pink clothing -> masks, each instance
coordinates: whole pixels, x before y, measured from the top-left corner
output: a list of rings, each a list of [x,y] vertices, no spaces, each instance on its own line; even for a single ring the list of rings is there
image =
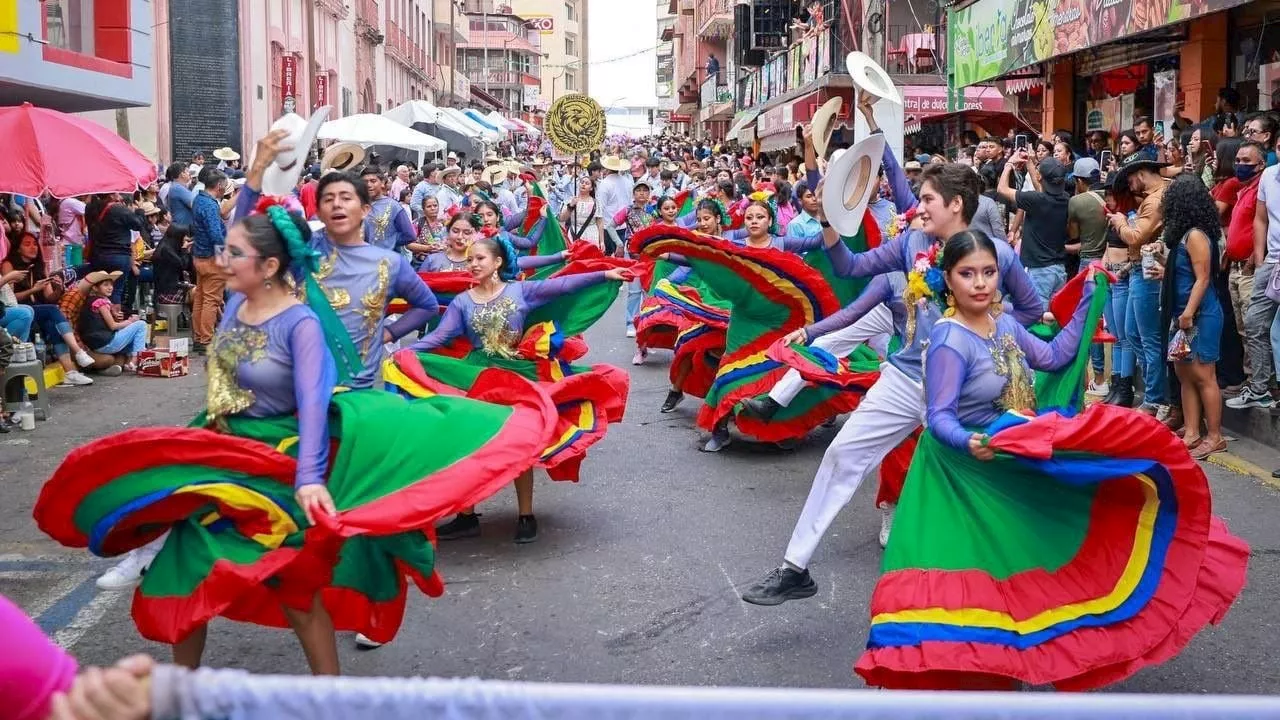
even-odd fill
[[[85,203],[76,198],[65,198],[59,204],[57,222],[58,227],[64,240],[75,245],[83,245],[85,234],[84,217]]]
[[[4,596],[0,596],[0,637],[4,637],[4,651],[0,653],[0,698],[4,699],[5,706],[4,715],[13,720],[41,720],[49,714],[52,693],[70,691],[78,669],[75,659],[56,646],[24,612]]]

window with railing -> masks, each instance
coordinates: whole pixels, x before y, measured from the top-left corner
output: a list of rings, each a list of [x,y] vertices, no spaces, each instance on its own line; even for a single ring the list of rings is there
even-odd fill
[[[572,71],[566,71],[565,76],[565,88],[569,91],[577,91],[577,82],[576,73]]]
[[[52,46],[87,55],[94,55],[94,0],[44,0],[45,20],[45,40]]]
[[[825,30],[805,35],[802,39],[785,49],[770,56],[763,65],[738,78],[737,85],[737,100],[740,108],[748,108],[765,103],[771,98],[782,96],[810,85],[827,74],[845,72],[845,57],[848,51],[836,27],[830,27]]]

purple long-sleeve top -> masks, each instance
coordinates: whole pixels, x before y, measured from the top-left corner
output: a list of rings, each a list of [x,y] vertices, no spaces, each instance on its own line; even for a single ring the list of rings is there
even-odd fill
[[[967,453],[969,440],[976,429],[984,428],[1007,410],[1027,409],[1006,407],[1000,402],[1009,382],[1018,382],[1012,377],[1015,373],[1029,383],[1034,378],[1030,370],[1056,371],[1070,363],[1077,353],[1094,286],[1092,282],[1086,284],[1082,299],[1071,320],[1053,340],[1046,342],[1033,335],[1008,313],[996,317],[994,337],[986,339],[956,320],[945,319],[935,323],[930,333],[925,380],[926,425],[941,442]],[[996,358],[1004,359],[1005,368],[998,368]],[[1015,362],[1020,364],[1020,373],[1009,365]]]
[[[230,298],[210,349],[210,364],[218,367],[210,372],[211,394],[247,392],[253,403],[236,415],[258,418],[297,414],[298,425],[296,486],[324,483],[329,451],[328,409],[336,381],[336,366],[325,340],[319,320],[310,308],[301,304],[292,306],[256,326],[242,321],[237,316],[245,298],[236,292]],[[235,388],[215,387],[221,382],[233,383]],[[216,410],[211,399],[211,412]]]
[[[524,251],[532,250],[536,245],[543,233],[546,223],[546,218],[542,218],[535,225],[528,236],[523,236],[504,230],[499,233],[506,238],[517,250]]]
[[[591,272],[540,281],[523,281],[509,282],[497,296],[485,303],[476,302],[469,291],[460,293],[450,304],[436,328],[411,346],[414,351],[423,352],[443,347],[455,338],[465,335],[474,348],[493,354],[511,355],[522,338],[525,330],[525,320],[529,312],[559,297],[606,281],[606,272]]]
[[[388,196],[384,196],[373,202],[369,213],[366,217],[363,225],[365,241],[371,245],[390,250],[394,250],[416,240],[417,235],[409,214],[398,201]]]
[[[439,304],[435,296],[420,278],[408,260],[399,253],[365,243],[347,246],[333,243],[322,228],[311,235],[311,247],[326,257],[315,277],[364,359],[364,368],[348,383],[351,388],[364,388],[373,386],[384,356],[383,337],[384,330],[395,340],[426,325],[429,320],[439,314]],[[258,202],[260,191],[245,184],[237,200],[237,218],[249,215]],[[405,300],[410,307],[397,321],[388,324],[385,311],[387,304],[394,299]]]
[[[468,269],[468,260],[464,258],[456,261],[449,258],[446,252],[436,252],[428,255],[418,267],[418,272],[438,272],[462,270]],[[566,257],[565,251],[548,255],[526,256],[518,258],[518,268],[523,271],[545,267],[564,261]]]
[[[909,273],[918,254],[928,253],[936,240],[919,229],[909,231],[871,250],[854,254],[843,242],[827,247],[834,272],[841,277],[865,277],[894,272]],[[1007,308],[1016,320],[1024,325],[1031,325],[1043,316],[1044,306],[1023,266],[1011,246],[1001,241],[993,241],[996,246],[1001,285]],[[889,362],[917,382],[922,379],[922,351],[931,329],[941,316],[941,307],[931,300],[916,304],[916,330],[911,338],[904,337],[904,346],[889,358]]]
[[[800,237],[771,235],[771,247],[781,251],[802,254],[822,247],[824,243],[822,234],[811,237]],[[738,229],[725,232],[723,238],[738,245],[746,247],[747,229]]]
[[[918,200],[912,190],[910,182],[889,145],[886,143],[882,156],[882,166],[885,177],[888,181],[893,194],[893,202],[899,214],[905,213],[918,204]]]
[[[906,287],[906,276],[901,272],[879,275],[872,279],[855,300],[837,312],[805,328],[807,339],[811,342],[817,338],[852,325],[877,306],[883,303],[891,310],[896,335],[905,338],[906,332],[907,309],[903,297]]]

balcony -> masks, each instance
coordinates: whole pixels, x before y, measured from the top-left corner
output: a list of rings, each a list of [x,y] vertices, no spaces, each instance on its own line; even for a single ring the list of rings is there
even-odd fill
[[[764,104],[770,100],[804,88],[820,78],[833,73],[846,73],[845,58],[847,53],[834,26],[814,35],[806,37],[773,55],[760,67],[745,75],[740,74],[737,84],[737,100],[739,109],[745,109]]]
[[[699,24],[698,29],[698,36],[705,38],[726,38],[733,33],[734,26],[733,9],[734,5],[733,0],[698,0],[698,6],[696,16]]]
[[[474,68],[467,70],[466,74],[470,82],[476,85],[503,88],[517,88],[527,85],[539,85],[540,81],[537,75],[502,69]]]
[[[726,110],[731,110],[734,99],[734,93],[727,80],[727,74],[724,70],[712,76],[707,77],[700,86],[700,101],[701,107],[707,110],[709,115],[714,115]]]
[[[889,73],[911,75],[936,75],[945,79],[947,70],[945,66],[946,28],[944,23],[940,26],[926,25],[922,28],[918,26],[903,26],[892,25],[887,28],[885,53],[885,68]]]
[[[675,32],[675,21],[674,17],[667,17],[658,21],[659,39],[664,42],[669,42],[673,40]]]

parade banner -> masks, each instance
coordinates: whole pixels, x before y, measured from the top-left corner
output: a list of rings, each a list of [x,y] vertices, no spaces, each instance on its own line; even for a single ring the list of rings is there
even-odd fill
[[[1246,0],[980,0],[963,9],[950,12],[948,26],[955,86],[961,87],[993,79],[1034,64],[1172,24],[1244,4]]]

